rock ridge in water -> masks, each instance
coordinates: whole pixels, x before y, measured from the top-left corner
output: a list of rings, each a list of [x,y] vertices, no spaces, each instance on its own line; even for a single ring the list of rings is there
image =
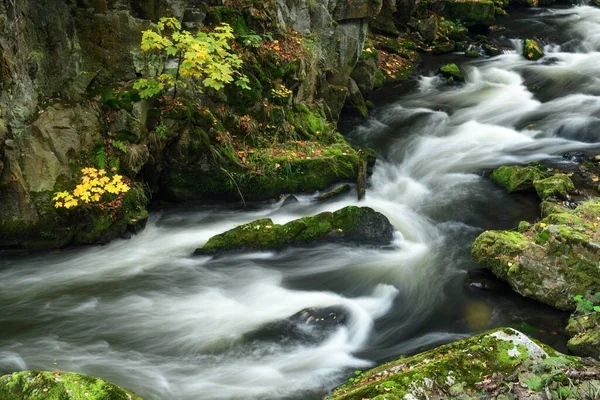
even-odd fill
[[[394,229],[392,225],[384,215],[367,207],[349,206],[334,212],[325,212],[291,221],[283,225],[276,224],[269,218],[261,219],[242,225],[210,238],[202,248],[197,248],[194,254],[199,255],[211,255],[234,251],[269,250],[278,250],[292,246],[321,243],[343,243],[363,245],[387,245],[392,241]]]
[[[404,357],[360,374],[335,390],[328,400],[391,400],[442,399],[540,399],[549,394],[555,398],[571,397],[581,399],[591,399],[590,390],[600,390],[600,363],[564,355],[531,339],[524,334],[511,328],[499,328],[494,330],[441,346],[435,349],[409,357]]]
[[[134,393],[102,379],[77,373],[57,371],[22,371],[0,377],[0,400],[79,400],[83,399],[90,400],[144,400]]]

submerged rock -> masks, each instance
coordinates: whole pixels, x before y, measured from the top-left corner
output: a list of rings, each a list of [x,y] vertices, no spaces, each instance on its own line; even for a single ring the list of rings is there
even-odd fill
[[[523,56],[529,60],[536,61],[544,57],[544,52],[537,40],[533,39],[525,39],[523,49]]]
[[[261,219],[237,227],[218,235],[211,237],[202,248],[196,249],[195,254],[202,255],[209,255],[231,251],[264,250],[276,250],[291,246],[326,242],[377,245],[385,245],[390,243],[393,237],[394,228],[384,215],[367,207],[349,206],[334,212],[324,212],[317,215],[301,218],[282,225],[275,224],[271,219]]]
[[[48,400],[52,399],[69,400],[142,400],[142,398],[134,393],[115,385],[100,378],[92,377],[76,373],[53,371],[23,371],[0,377],[0,399],[5,400]]]
[[[492,171],[491,176],[490,176],[493,181],[505,187],[509,193],[516,192],[521,192],[533,190],[533,182],[540,179],[544,178],[546,175],[543,168],[538,164],[532,164],[527,166],[502,166]]]
[[[442,346],[414,356],[401,358],[361,374],[338,388],[328,399],[332,400],[453,398],[458,399],[528,398],[533,399],[549,393],[554,398],[561,398],[562,394],[582,399],[592,399],[590,388],[597,391],[600,387],[600,364],[594,362],[584,363],[576,357],[566,356],[532,340],[521,332],[508,328],[500,328],[492,331]]]

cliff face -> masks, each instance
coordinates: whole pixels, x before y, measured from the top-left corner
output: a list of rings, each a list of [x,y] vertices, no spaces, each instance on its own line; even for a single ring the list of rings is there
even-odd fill
[[[148,132],[148,104],[136,98],[131,106],[115,111],[93,101],[92,89],[109,87],[138,78],[144,68],[143,55],[139,48],[142,30],[151,29],[160,16],[176,16],[190,32],[199,29],[208,17],[217,22],[221,16],[212,11],[224,7],[195,0],[4,0],[0,7],[0,247],[54,247],[68,244],[93,242],[114,235],[114,225],[88,213],[66,216],[52,208],[52,194],[74,178],[80,168],[91,164],[95,149],[116,132],[126,131],[137,138],[127,145],[129,155],[121,158],[121,168],[133,179],[144,180],[138,175],[143,168],[158,183],[165,170],[176,167],[187,172],[212,168],[210,158],[202,157],[202,163],[180,154],[190,146],[190,127],[180,121],[167,123],[173,131],[168,143],[152,149]],[[294,104],[312,105],[318,103],[323,116],[333,122],[337,119],[352,85],[350,76],[362,51],[367,31],[367,20],[380,12],[380,1],[278,0],[271,4],[229,5],[250,15],[258,8],[272,23],[266,28],[284,32],[297,32],[310,39],[310,52],[305,52],[293,77],[295,88]],[[144,215],[145,200],[126,213],[129,219],[118,226],[120,234],[138,222],[137,214]],[[299,114],[301,119],[314,118],[313,114]],[[353,166],[347,172],[353,176]]]

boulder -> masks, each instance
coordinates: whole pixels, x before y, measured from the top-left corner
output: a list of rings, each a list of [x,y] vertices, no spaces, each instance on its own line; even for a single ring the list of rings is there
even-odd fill
[[[394,228],[385,216],[367,207],[349,206],[334,212],[326,212],[292,221],[282,225],[275,224],[272,220],[267,218],[254,221],[234,228],[221,234],[211,237],[205,245],[195,251],[195,255],[211,255],[234,251],[271,250],[278,250],[292,246],[310,245],[320,243],[339,243],[361,245],[388,245],[393,238]]]
[[[569,176],[565,174],[556,174],[548,178],[536,180],[532,183],[540,199],[544,200],[555,197],[565,199],[567,195],[575,190],[575,186]]]
[[[600,357],[600,313],[593,309],[589,310],[583,310],[579,307],[571,317],[568,325],[566,329],[571,337],[567,344],[569,350],[573,353],[582,356],[597,358],[596,359]]]
[[[558,209],[522,233],[511,231],[486,231],[475,240],[472,247],[472,255],[476,260],[485,265],[498,277],[507,281],[515,291],[524,296],[530,297],[559,309],[573,311],[576,307],[575,296],[590,293],[600,292],[600,271],[597,266],[600,261],[600,233],[597,228],[598,220],[600,216],[600,203],[595,199],[579,206],[572,212],[562,212]]]
[[[72,372],[50,371],[22,371],[0,377],[0,399],[5,400],[48,400],[52,399],[71,400],[142,400],[142,398],[134,393],[102,379]]]
[[[566,356],[529,338],[525,334],[510,328],[499,328],[488,332],[441,346],[432,350],[412,356],[404,357],[359,374],[335,390],[328,400],[399,399],[469,399],[473,398],[486,399],[522,399],[561,398],[560,393],[567,393],[574,398],[591,399],[589,389],[596,391],[600,389],[600,364],[593,361],[583,363],[578,357]],[[579,383],[574,385],[573,379]]]
[[[464,76],[462,72],[458,66],[454,63],[450,63],[445,65],[440,68],[439,73],[450,80],[464,81]]]
[[[337,21],[359,19],[373,17],[379,14],[382,7],[382,0],[355,0],[351,1],[343,0],[338,0],[335,4],[335,8],[332,14],[334,20]]]
[[[529,191],[534,189],[533,185],[533,181],[539,180],[546,177],[543,167],[538,164],[533,164],[526,166],[503,166],[493,170],[490,176],[493,181],[500,185],[504,186],[509,193]]]
[[[444,12],[445,16],[452,20],[456,20],[461,21],[466,27],[477,26],[490,26],[494,24],[495,18],[495,5],[493,1],[489,0],[446,0],[444,3]]]
[[[523,47],[523,56],[529,60],[536,61],[544,57],[544,52],[541,46],[536,39],[525,39]]]

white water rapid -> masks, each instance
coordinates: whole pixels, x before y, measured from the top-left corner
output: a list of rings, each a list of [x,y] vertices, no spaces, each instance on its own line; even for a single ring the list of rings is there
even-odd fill
[[[480,330],[513,321],[514,305],[490,298],[478,299],[492,309],[483,326],[473,326],[464,311],[473,299],[462,287],[465,270],[476,267],[469,257],[469,243],[482,229],[509,227],[521,218],[536,216],[482,177],[481,171],[501,165],[551,159],[562,160],[563,152],[590,150],[598,140],[600,109],[600,9],[582,6],[568,9],[535,9],[514,23],[549,34],[546,57],[538,62],[527,61],[515,51],[465,64],[466,84],[450,86],[437,77],[421,77],[415,91],[395,95],[398,100],[376,111],[372,119],[350,133],[356,141],[376,147],[383,156],[375,168],[365,202],[357,203],[353,194],[330,204],[311,202],[312,196],[299,196],[300,203],[284,205],[280,202],[245,211],[222,208],[173,210],[153,214],[146,230],[129,240],[120,240],[105,246],[0,258],[0,374],[23,369],[60,369],[100,376],[139,393],[146,399],[206,400],[231,399],[318,399],[358,369]],[[268,216],[278,223],[326,210],[335,210],[350,204],[366,205],[387,215],[397,230],[394,244],[387,249],[349,248],[330,245],[315,248],[228,256],[215,259],[190,255],[210,237],[238,224]],[[279,323],[304,309],[331,306],[346,310],[347,322],[327,330],[301,324],[290,330]],[[509,28],[507,40],[521,37]]]

